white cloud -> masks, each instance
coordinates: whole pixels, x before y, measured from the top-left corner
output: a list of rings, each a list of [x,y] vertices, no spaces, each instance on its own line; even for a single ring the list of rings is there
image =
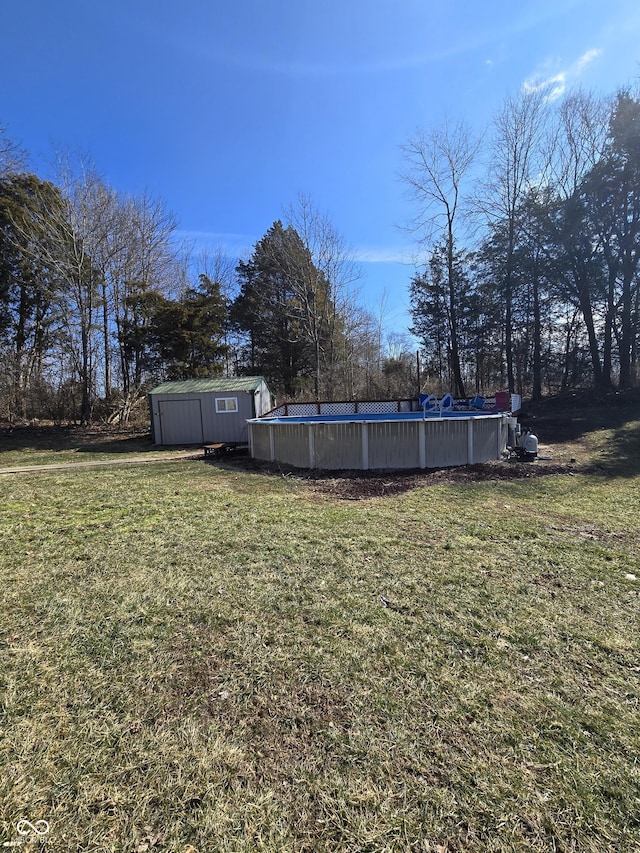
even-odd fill
[[[566,73],[562,72],[551,76],[545,77],[540,75],[531,77],[524,81],[522,88],[526,95],[536,92],[545,91],[547,92],[546,100],[553,101],[562,96],[566,90],[567,77]]]
[[[592,49],[585,52],[577,61],[574,65],[575,69],[576,75],[580,75],[586,66],[601,55],[603,51],[600,49]]]
[[[361,246],[356,249],[354,254],[359,262],[376,264],[381,263],[407,264],[413,265],[415,261],[415,250],[401,247],[367,247]]]
[[[525,93],[547,91],[546,100],[551,101],[556,100],[564,94],[568,86],[579,79],[588,65],[603,54],[601,49],[590,49],[568,66],[564,68],[558,67],[561,63],[548,60],[541,68],[524,81],[522,88]]]
[[[176,234],[177,238],[192,246],[195,251],[211,251],[220,250],[229,257],[243,257],[250,254],[259,237],[243,234],[201,231],[195,230],[178,230]],[[372,264],[401,264],[414,266],[417,262],[415,248],[399,246],[372,246],[359,246],[353,250],[354,259],[359,263]]]
[[[178,230],[176,234],[178,238],[192,245],[196,251],[211,251],[220,250],[231,257],[240,257],[247,253],[255,243],[258,238],[243,234],[201,231],[195,230]]]

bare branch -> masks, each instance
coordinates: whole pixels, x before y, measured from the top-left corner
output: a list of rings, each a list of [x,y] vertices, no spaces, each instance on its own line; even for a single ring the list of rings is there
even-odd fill
[[[408,188],[410,196],[418,211],[410,224],[410,229],[421,243],[432,243],[439,233],[452,234],[463,197],[462,185],[476,161],[481,142],[464,123],[460,122],[451,127],[446,119],[441,127],[434,128],[427,132],[420,131],[402,147],[408,168],[400,176]]]

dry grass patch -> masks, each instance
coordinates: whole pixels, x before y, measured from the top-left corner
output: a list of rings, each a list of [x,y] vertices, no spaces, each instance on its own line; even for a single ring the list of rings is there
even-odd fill
[[[109,851],[373,851],[622,851],[640,847],[640,790],[638,716],[640,693],[638,601],[640,582],[628,578],[638,566],[638,477],[562,476],[519,482],[445,484],[361,502],[322,499],[304,482],[185,462],[179,466],[49,473],[1,481],[0,567],[4,599],[0,624],[3,732],[1,780],[2,840],[15,840],[15,822],[22,816],[51,822],[50,850]]]

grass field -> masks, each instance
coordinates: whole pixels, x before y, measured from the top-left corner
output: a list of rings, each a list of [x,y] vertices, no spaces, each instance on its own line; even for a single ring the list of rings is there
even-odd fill
[[[625,410],[610,429],[585,425],[565,449],[596,464],[578,472],[520,480],[438,484],[366,500],[340,500],[304,480],[191,462],[33,473],[0,477],[1,678],[0,843],[50,851],[198,851],[432,851],[438,853],[489,851],[640,851],[640,411]],[[16,823],[21,819],[49,821],[50,833],[40,842],[17,834]]]
[[[113,460],[123,460],[144,455],[172,455],[172,449],[154,448],[150,434],[144,431],[114,431],[108,435],[102,430],[84,430],[76,428],[27,428],[0,431],[0,469],[18,466],[30,466],[50,464],[71,464]]]

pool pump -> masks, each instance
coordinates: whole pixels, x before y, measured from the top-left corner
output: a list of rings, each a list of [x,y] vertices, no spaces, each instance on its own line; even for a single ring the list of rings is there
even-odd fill
[[[508,440],[507,444],[509,452],[509,459],[517,459],[521,461],[532,461],[536,459],[538,455],[538,439],[530,427],[522,429],[519,423],[514,419],[510,419]]]

